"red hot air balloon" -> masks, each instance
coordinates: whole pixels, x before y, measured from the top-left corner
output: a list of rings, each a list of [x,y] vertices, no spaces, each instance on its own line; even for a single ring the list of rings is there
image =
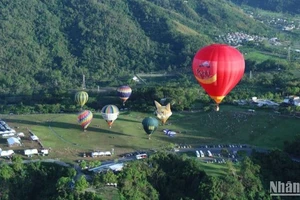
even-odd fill
[[[219,105],[223,99],[238,83],[242,78],[244,73],[245,67],[245,61],[243,55],[236,49],[231,46],[224,44],[212,44],[202,48],[195,54],[192,65],[192,69],[195,77],[198,82],[204,89],[208,94],[217,104],[216,110],[219,111]]]

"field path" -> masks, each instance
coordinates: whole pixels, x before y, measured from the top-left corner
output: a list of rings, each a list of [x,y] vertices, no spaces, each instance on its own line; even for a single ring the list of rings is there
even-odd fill
[[[49,124],[49,128],[53,134],[54,134],[61,140],[66,143],[70,144],[74,146],[79,147],[84,149],[89,148],[88,146],[84,146],[80,144],[69,141],[64,138],[56,132],[55,133],[55,129],[54,131],[53,129]]]

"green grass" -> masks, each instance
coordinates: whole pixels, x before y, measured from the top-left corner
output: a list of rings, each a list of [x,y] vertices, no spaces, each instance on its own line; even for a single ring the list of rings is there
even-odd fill
[[[199,112],[195,113],[187,112],[174,112],[168,121],[169,125],[160,126],[152,136],[150,141],[144,131],[141,123],[144,117],[149,116],[153,116],[153,113],[125,112],[121,113],[110,129],[99,113],[94,113],[94,118],[92,122],[85,133],[77,122],[77,114],[44,114],[22,115],[4,115],[0,116],[3,119],[12,127],[18,127],[17,132],[23,131],[26,135],[28,132],[26,128],[31,130],[38,136],[45,147],[52,147],[51,155],[54,157],[60,157],[63,159],[75,159],[83,152],[89,152],[94,150],[109,151],[114,147],[116,155],[136,150],[161,148],[171,143],[196,145],[207,144],[231,144],[235,143],[244,144],[249,144],[261,147],[274,148],[282,148],[284,140],[292,140],[296,134],[299,134],[300,126],[300,119],[293,118],[275,115],[272,112],[258,111],[253,114],[248,112],[240,107],[221,105],[219,112]],[[177,131],[176,137],[171,138],[166,136],[162,131],[165,128]],[[0,143],[1,148],[6,149],[6,147]]]
[[[193,152],[183,152],[185,153],[179,152],[179,155],[184,155],[184,154],[192,159],[196,159],[197,160],[199,165],[201,169],[207,173],[208,175],[215,176],[225,176],[229,170],[227,164],[221,163],[206,163],[205,160],[211,160],[215,158],[206,158],[208,157],[202,158],[196,158],[194,150]],[[236,168],[234,169],[239,169],[239,165],[235,164],[232,165]],[[216,157],[216,159],[220,159],[218,158]]]
[[[246,52],[245,57],[245,59],[248,59],[257,61],[259,63],[264,61],[267,60],[276,58],[277,59],[281,59],[286,60],[286,59],[285,55],[274,54],[265,52],[258,51],[254,51],[250,49],[249,48],[249,52],[248,50],[244,51]]]
[[[300,69],[294,69],[296,70],[291,70],[291,72],[296,78],[300,78]]]
[[[227,174],[228,170],[228,168],[226,164],[209,163],[207,163],[199,161],[200,165],[202,168],[208,175],[213,176],[225,176]]]

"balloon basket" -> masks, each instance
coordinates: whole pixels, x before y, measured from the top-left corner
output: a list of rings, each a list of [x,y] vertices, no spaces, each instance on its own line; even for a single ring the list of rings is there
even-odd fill
[[[220,108],[219,109],[219,104],[217,104],[215,108],[215,111],[218,112]]]

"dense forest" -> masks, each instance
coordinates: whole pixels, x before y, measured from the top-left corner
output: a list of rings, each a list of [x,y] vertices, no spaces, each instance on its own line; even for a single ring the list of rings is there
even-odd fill
[[[192,76],[191,67],[192,60],[197,50],[207,44],[220,42],[219,35],[226,33],[238,31],[258,35],[277,35],[275,30],[251,18],[235,5],[224,0],[220,1],[204,0],[199,1],[191,0],[187,2],[180,0],[171,1],[167,0],[144,1],[132,0],[98,1],[90,0],[86,1],[76,0],[49,1],[41,0],[5,0],[0,2],[0,70],[4,73],[0,73],[0,110],[4,113],[29,113],[34,112],[45,113],[62,111],[67,112],[77,111],[73,100],[74,92],[82,87],[82,75],[85,74],[87,88],[91,97],[87,105],[91,109],[98,109],[107,102],[118,103],[113,101],[110,97],[115,95],[115,91],[109,91],[101,94],[94,91],[99,87],[103,88],[107,86],[116,87],[126,83],[133,86],[132,102],[136,104],[138,110],[145,110],[153,104],[153,100],[168,97],[173,103],[182,102],[174,105],[174,110],[190,109],[195,100],[199,100],[203,103],[210,103]],[[262,63],[254,59],[246,60],[246,73],[252,71],[255,75],[253,79],[245,78],[241,81],[242,88],[261,88],[262,84],[265,90],[236,90],[227,98],[227,102],[231,102],[236,96],[247,98],[253,95],[266,95],[264,91],[268,90],[278,99],[282,92],[275,91],[271,87],[275,84],[291,94],[298,91],[297,80],[289,72],[268,74],[259,73],[266,70],[283,69],[297,69],[298,63],[268,60]],[[176,75],[176,81],[152,82],[148,85],[138,85],[131,80],[135,73],[151,73],[153,72]],[[258,46],[254,43],[249,43],[249,48],[258,49],[272,54],[274,50],[266,45]],[[194,98],[197,95],[200,99]]]
[[[179,155],[162,151],[156,153],[144,160],[128,162],[121,172],[117,172],[109,171],[104,173],[83,175],[71,167],[69,168],[50,163],[40,162],[34,162],[27,164],[22,163],[22,159],[18,156],[14,156],[11,164],[3,163],[0,166],[0,199],[4,200],[19,199],[43,199],[47,200],[56,199],[98,200],[112,198],[118,200],[136,199],[153,200],[165,200],[169,199],[180,200],[206,200],[219,199],[242,200],[271,199],[269,192],[269,182],[275,180],[299,182],[299,174],[300,164],[291,160],[286,152],[279,150],[274,150],[268,153],[262,153],[254,152],[252,156],[240,158],[241,162],[237,164],[227,161],[227,171],[221,176],[212,176],[207,174],[198,160],[194,157],[190,157],[185,154]],[[117,188],[112,190],[111,186],[106,186],[107,183],[117,183]],[[287,149],[297,144],[296,143],[286,144]],[[102,190],[112,191],[103,195]]]
[[[300,13],[300,9],[299,2],[296,0],[263,0],[265,1],[257,0],[232,0],[230,1],[241,5],[247,5],[258,8],[275,12],[280,12],[287,13],[298,14]]]
[[[190,0],[187,4],[180,0],[168,1],[144,1],[132,0],[124,1],[120,0],[110,1],[55,0],[51,1],[41,0],[5,0],[0,2],[0,53],[0,68],[2,72],[0,78],[0,95],[43,95],[59,90],[81,88],[82,74],[85,74],[87,81],[87,87],[91,88],[102,87],[109,81],[111,85],[118,84],[118,78],[140,72],[167,71],[173,73],[190,71],[192,57],[199,48],[210,43],[217,42],[215,38],[223,32],[241,31],[264,34],[271,30],[247,16],[236,7],[223,1],[216,1],[203,0],[199,2],[195,0]]]

